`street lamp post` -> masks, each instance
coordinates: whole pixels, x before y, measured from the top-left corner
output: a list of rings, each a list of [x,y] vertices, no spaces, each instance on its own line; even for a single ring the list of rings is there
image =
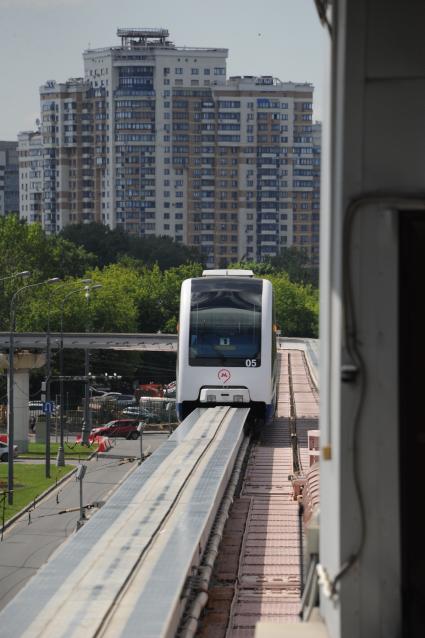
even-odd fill
[[[45,450],[45,477],[50,479],[50,442],[51,420],[51,397],[50,388],[51,366],[51,349],[50,344],[51,340],[50,329],[50,318],[51,296],[51,290],[49,290],[48,297],[47,320],[46,352],[46,403],[47,407],[46,416]],[[56,277],[49,280],[49,283],[56,283],[60,281],[60,279]]]
[[[59,359],[60,371],[60,377],[59,381],[60,385],[60,443],[57,456],[57,466],[60,467],[65,465],[64,454],[64,378],[63,380],[64,372],[64,356],[63,333],[63,319],[65,303],[69,297],[86,289],[84,288],[77,288],[72,290],[63,297],[61,305],[60,326],[60,355]],[[83,279],[81,283],[86,284],[90,284],[92,280],[90,279]]]
[[[81,437],[81,441],[82,445],[89,445],[89,437],[91,429],[91,418],[89,402],[90,400],[89,377],[89,359],[90,355],[88,345],[85,350],[85,390],[84,409],[84,413]],[[87,302],[87,309],[89,306],[91,291],[102,287],[100,283],[92,286],[85,286],[85,295]],[[88,327],[88,321],[86,324],[86,333],[89,332]]]
[[[14,339],[16,319],[16,310],[15,303],[17,298],[20,293],[27,289],[55,282],[56,278],[45,281],[27,285],[20,288],[12,296],[10,308],[10,327],[9,342],[8,365],[8,379],[9,387],[8,410],[8,446],[9,450],[8,459],[8,504],[13,505],[13,472],[14,468],[13,464],[14,458],[13,454],[14,442]]]

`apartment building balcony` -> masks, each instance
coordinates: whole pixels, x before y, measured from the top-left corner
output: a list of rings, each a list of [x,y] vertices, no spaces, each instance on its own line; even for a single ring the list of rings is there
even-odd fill
[[[272,170],[274,171],[273,174],[266,174],[258,173],[258,178],[263,181],[266,180],[270,180],[270,178],[277,178],[278,176],[278,170],[276,166],[273,166]]]
[[[275,214],[277,217],[278,213],[277,210],[274,208],[267,208],[267,206],[266,206],[259,211],[257,212],[261,215],[263,215],[264,213],[271,214]]]
[[[264,195],[266,194],[261,194],[261,196],[257,197],[257,203],[261,205],[263,202],[267,206],[268,203],[273,202],[277,202],[279,201],[279,197],[275,195],[270,194]],[[264,208],[262,206],[261,210],[264,212]]]
[[[56,211],[52,212],[51,209],[49,213],[49,209],[46,209],[44,212],[44,219],[48,221],[54,221],[56,218]]]
[[[278,169],[277,165],[266,161],[257,161],[257,170],[265,169],[268,170],[272,169],[277,171]]]
[[[149,89],[140,89],[121,87],[113,91],[113,97],[136,96],[146,96],[155,97],[156,95],[155,90]]]

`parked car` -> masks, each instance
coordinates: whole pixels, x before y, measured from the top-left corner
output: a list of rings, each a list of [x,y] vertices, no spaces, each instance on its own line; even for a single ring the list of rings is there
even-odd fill
[[[3,462],[7,462],[9,458],[9,448],[8,444],[2,441],[0,441],[0,461]],[[18,447],[19,446],[15,445],[13,446],[14,452],[13,456],[16,458],[18,455]]]
[[[168,397],[175,398],[176,396],[176,381],[173,381],[164,387],[164,397]]]
[[[136,400],[134,396],[129,394],[122,394],[114,400],[116,403],[118,407],[128,406],[135,405],[137,404]]]
[[[106,406],[111,406],[120,408],[134,404],[136,404],[136,398],[132,395],[115,392],[109,392],[100,396],[96,396],[91,398],[90,403],[90,409],[98,410]]]
[[[153,412],[142,407],[134,406],[129,406],[122,411],[122,415],[128,417],[132,417],[137,418],[144,421],[148,423],[157,423],[161,422],[160,417]]]
[[[98,436],[117,437],[123,437],[129,439],[137,439],[139,436],[137,429],[141,419],[137,418],[130,418],[128,419],[119,419],[113,420],[103,425],[98,426],[92,429],[90,435],[91,438]]]
[[[172,422],[176,421],[176,399],[169,397],[140,397],[140,407],[148,410],[155,414],[158,418],[160,422]]]

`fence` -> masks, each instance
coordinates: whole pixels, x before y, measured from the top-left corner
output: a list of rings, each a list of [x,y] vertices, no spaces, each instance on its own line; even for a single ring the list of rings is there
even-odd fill
[[[135,419],[144,421],[148,424],[167,425],[177,423],[175,399],[169,398],[159,399],[146,396],[146,401],[142,399],[139,405],[132,403],[121,405],[116,401],[101,402],[91,399],[90,404],[91,427],[95,427],[117,419]],[[84,416],[84,403],[80,400],[72,405],[66,405],[64,411],[64,433],[75,434],[81,432]],[[59,397],[56,397],[55,410],[51,416],[51,429],[52,435],[59,435],[60,427],[60,414]],[[29,410],[29,428],[31,424],[31,419],[44,419],[45,417],[41,407]],[[0,431],[6,431],[7,427],[6,409],[0,415]]]

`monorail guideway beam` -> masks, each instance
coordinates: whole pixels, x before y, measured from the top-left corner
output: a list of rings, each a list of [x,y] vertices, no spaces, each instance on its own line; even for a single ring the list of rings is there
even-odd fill
[[[98,513],[61,547],[0,614],[3,638],[26,635],[58,638],[68,636],[139,636],[174,637],[183,609],[181,596],[187,577],[199,563],[206,546],[210,531],[233,469],[244,436],[242,428],[250,410],[222,407],[195,410],[163,445],[130,476]],[[85,557],[79,562],[75,560],[76,556]]]

